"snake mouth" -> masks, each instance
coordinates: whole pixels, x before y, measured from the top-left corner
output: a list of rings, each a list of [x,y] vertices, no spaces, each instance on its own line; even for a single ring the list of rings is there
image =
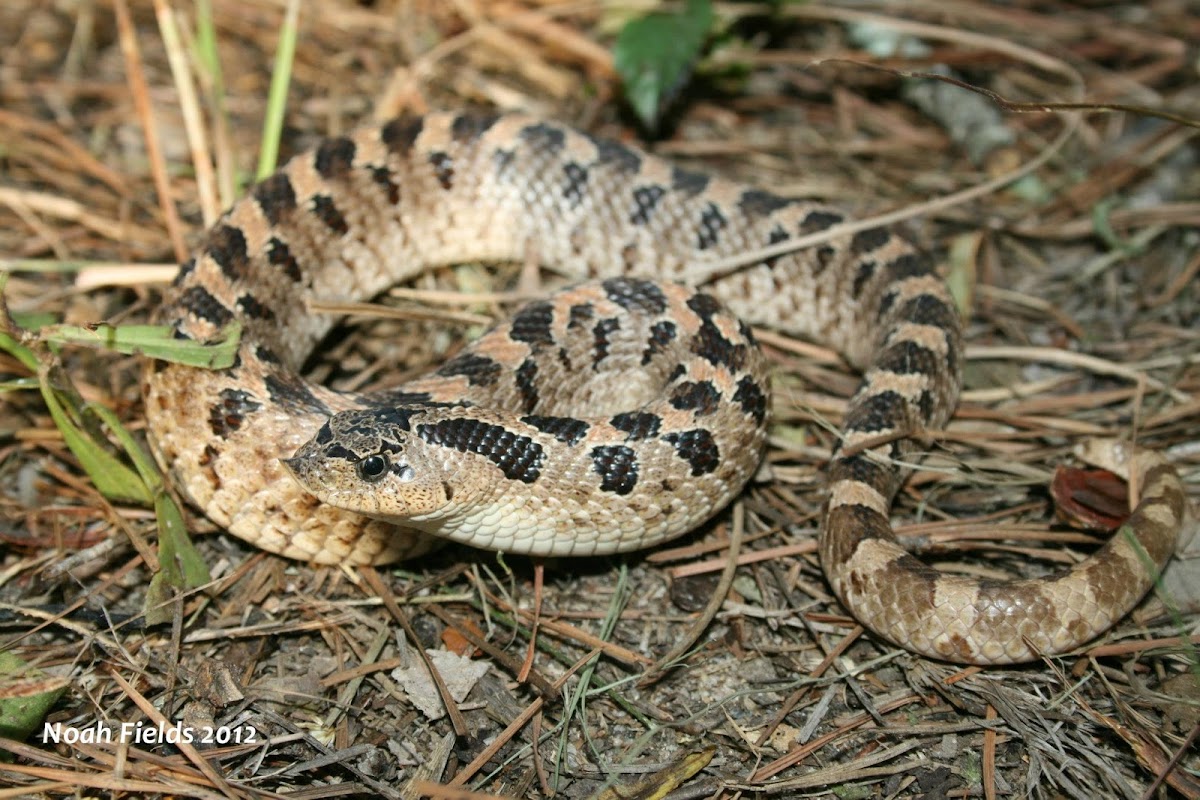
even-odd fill
[[[337,491],[332,491],[328,484],[328,476],[318,459],[301,455],[288,458],[279,458],[280,462],[289,476],[302,491],[314,497],[323,503],[338,506],[334,501]]]
[[[279,461],[283,466],[292,479],[296,481],[305,491],[312,493],[309,487],[311,481],[313,470],[312,460],[299,456],[288,458],[280,458]]]

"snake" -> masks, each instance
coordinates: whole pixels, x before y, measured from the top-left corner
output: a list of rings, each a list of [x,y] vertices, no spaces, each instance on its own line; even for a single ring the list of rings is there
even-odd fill
[[[933,568],[901,548],[890,523],[891,503],[931,435],[945,428],[958,402],[964,356],[962,324],[951,294],[927,255],[888,227],[840,232],[851,221],[837,206],[784,196],[683,167],[630,146],[527,115],[441,112],[400,118],[327,139],[253,187],[212,225],[165,295],[156,315],[181,340],[215,343],[240,324],[235,362],[222,370],[146,358],[142,381],[148,437],[155,455],[190,502],[226,531],[266,551],[317,564],[381,564],[421,555],[437,537],[503,552],[541,556],[610,554],[650,547],[697,527],[737,496],[764,458],[771,405],[766,364],[752,326],[813,340],[838,351],[862,375],[823,473],[828,487],[817,551],[830,587],[851,615],[882,638],[921,655],[960,663],[1009,664],[1067,652],[1107,631],[1146,593],[1172,552],[1186,504],[1178,475],[1164,458],[1126,442],[1104,441],[1095,454],[1138,486],[1141,496],[1118,534],[1071,568],[1044,577],[986,580]],[[576,283],[530,303],[424,377],[374,394],[335,391],[302,378],[302,364],[335,324],[332,315],[311,313],[311,301],[358,301],[443,264],[533,260]],[[728,258],[820,232],[826,241],[730,271]]]

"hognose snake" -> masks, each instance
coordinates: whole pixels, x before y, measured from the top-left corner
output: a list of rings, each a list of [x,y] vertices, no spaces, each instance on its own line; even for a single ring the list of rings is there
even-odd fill
[[[1111,443],[1098,448],[1111,467],[1135,473],[1143,493],[1126,529],[1085,561],[1056,576],[1009,582],[984,581],[937,572],[898,548],[887,515],[916,446],[910,434],[944,427],[957,401],[962,360],[960,324],[944,284],[910,245],[888,230],[869,230],[719,277],[707,266],[724,256],[833,226],[844,219],[837,209],[786,198],[676,167],[631,148],[528,117],[438,114],[392,122],[328,140],[257,186],[210,230],[196,256],[182,267],[159,316],[183,337],[207,342],[235,318],[245,325],[236,364],[219,372],[149,361],[143,380],[149,432],[157,456],[197,507],[232,533],[272,552],[320,563],[381,563],[422,552],[427,542],[413,528],[477,546],[529,554],[611,553],[650,546],[694,527],[726,504],[753,474],[764,447],[768,403],[763,362],[743,321],[822,341],[864,370],[863,382],[850,403],[833,460],[819,554],[829,582],[846,607],[875,632],[913,651],[952,661],[1009,664],[1071,649],[1107,630],[1144,594],[1172,550],[1185,505],[1177,474],[1161,458]],[[531,253],[564,274],[594,281],[532,304],[431,375],[377,397],[342,394],[305,382],[295,370],[332,324],[305,309],[309,298],[364,299],[433,265],[476,260],[518,260]],[[676,284],[704,285],[704,295]]]

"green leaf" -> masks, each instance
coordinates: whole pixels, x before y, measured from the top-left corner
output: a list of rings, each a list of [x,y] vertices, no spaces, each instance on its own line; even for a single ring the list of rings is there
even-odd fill
[[[6,687],[5,697],[0,698],[0,738],[23,742],[41,724],[50,709],[67,688],[64,681],[46,676],[39,670],[30,666],[11,652],[0,652],[0,684]],[[7,753],[0,746],[0,753]]]
[[[54,323],[57,321],[58,317],[48,312],[13,312],[11,316],[13,323],[19,327],[26,330],[35,330]]]
[[[977,263],[983,240],[982,234],[978,232],[964,233],[952,239],[947,260],[948,266],[946,281],[959,312],[965,318],[969,318],[974,305],[975,289],[978,281]]]
[[[674,14],[655,12],[629,22],[621,31],[614,46],[614,65],[623,82],[627,99],[645,126],[652,131],[658,126],[664,108],[686,83],[707,39],[714,21],[710,0],[688,0],[684,10]]]

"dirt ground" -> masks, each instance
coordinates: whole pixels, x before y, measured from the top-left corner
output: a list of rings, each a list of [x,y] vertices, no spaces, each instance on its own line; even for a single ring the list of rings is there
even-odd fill
[[[313,567],[254,550],[188,509],[185,521],[212,582],[179,596],[160,621],[142,616],[159,555],[153,510],[102,496],[54,424],[30,366],[0,353],[0,652],[38,672],[0,662],[1,725],[19,701],[47,697],[44,722],[78,730],[125,723],[224,731],[216,743],[42,743],[42,724],[0,764],[0,796],[389,797],[1200,797],[1197,544],[1182,543],[1159,591],[1102,639],[1074,654],[1019,667],[960,667],[911,655],[858,628],[825,584],[815,551],[824,466],[855,375],[831,350],[763,331],[775,385],[768,465],[732,510],[667,548],[626,557],[546,561],[536,637],[534,562],[451,546],[418,562],[375,571]],[[899,496],[893,518],[901,537],[939,567],[982,577],[1041,576],[1094,550],[1099,538],[1065,522],[1050,480],[1087,436],[1131,436],[1174,462],[1194,504],[1200,496],[1200,49],[1200,12],[1188,3],[719,4],[709,47],[652,138],[628,111],[612,61],[619,28],[651,4],[545,0],[365,0],[303,3],[280,144],[282,159],[371,120],[438,109],[524,110],[655,151],[688,167],[747,181],[783,195],[833,202],[860,216],[911,209],[899,227],[938,260],[968,318],[966,388],[958,414]],[[0,257],[8,306],[22,325],[148,322],[164,284],[218,210],[242,193],[255,172],[286,1],[7,0],[0,7]],[[482,294],[557,282],[520,265],[462,265],[421,276],[390,318],[355,318],[311,363],[311,376],[340,387],[384,385],[437,363],[512,305]],[[143,429],[137,357],[75,345],[55,348],[57,366],[82,398],[112,410],[136,437]],[[433,651],[440,675],[466,691],[447,717],[418,655]],[[207,60],[200,9],[211,6],[218,74]],[[1019,180],[925,207],[1026,166]],[[745,516],[740,552],[729,549],[735,515]],[[990,95],[922,75],[936,71]],[[1082,114],[1046,103],[1094,104]]]

